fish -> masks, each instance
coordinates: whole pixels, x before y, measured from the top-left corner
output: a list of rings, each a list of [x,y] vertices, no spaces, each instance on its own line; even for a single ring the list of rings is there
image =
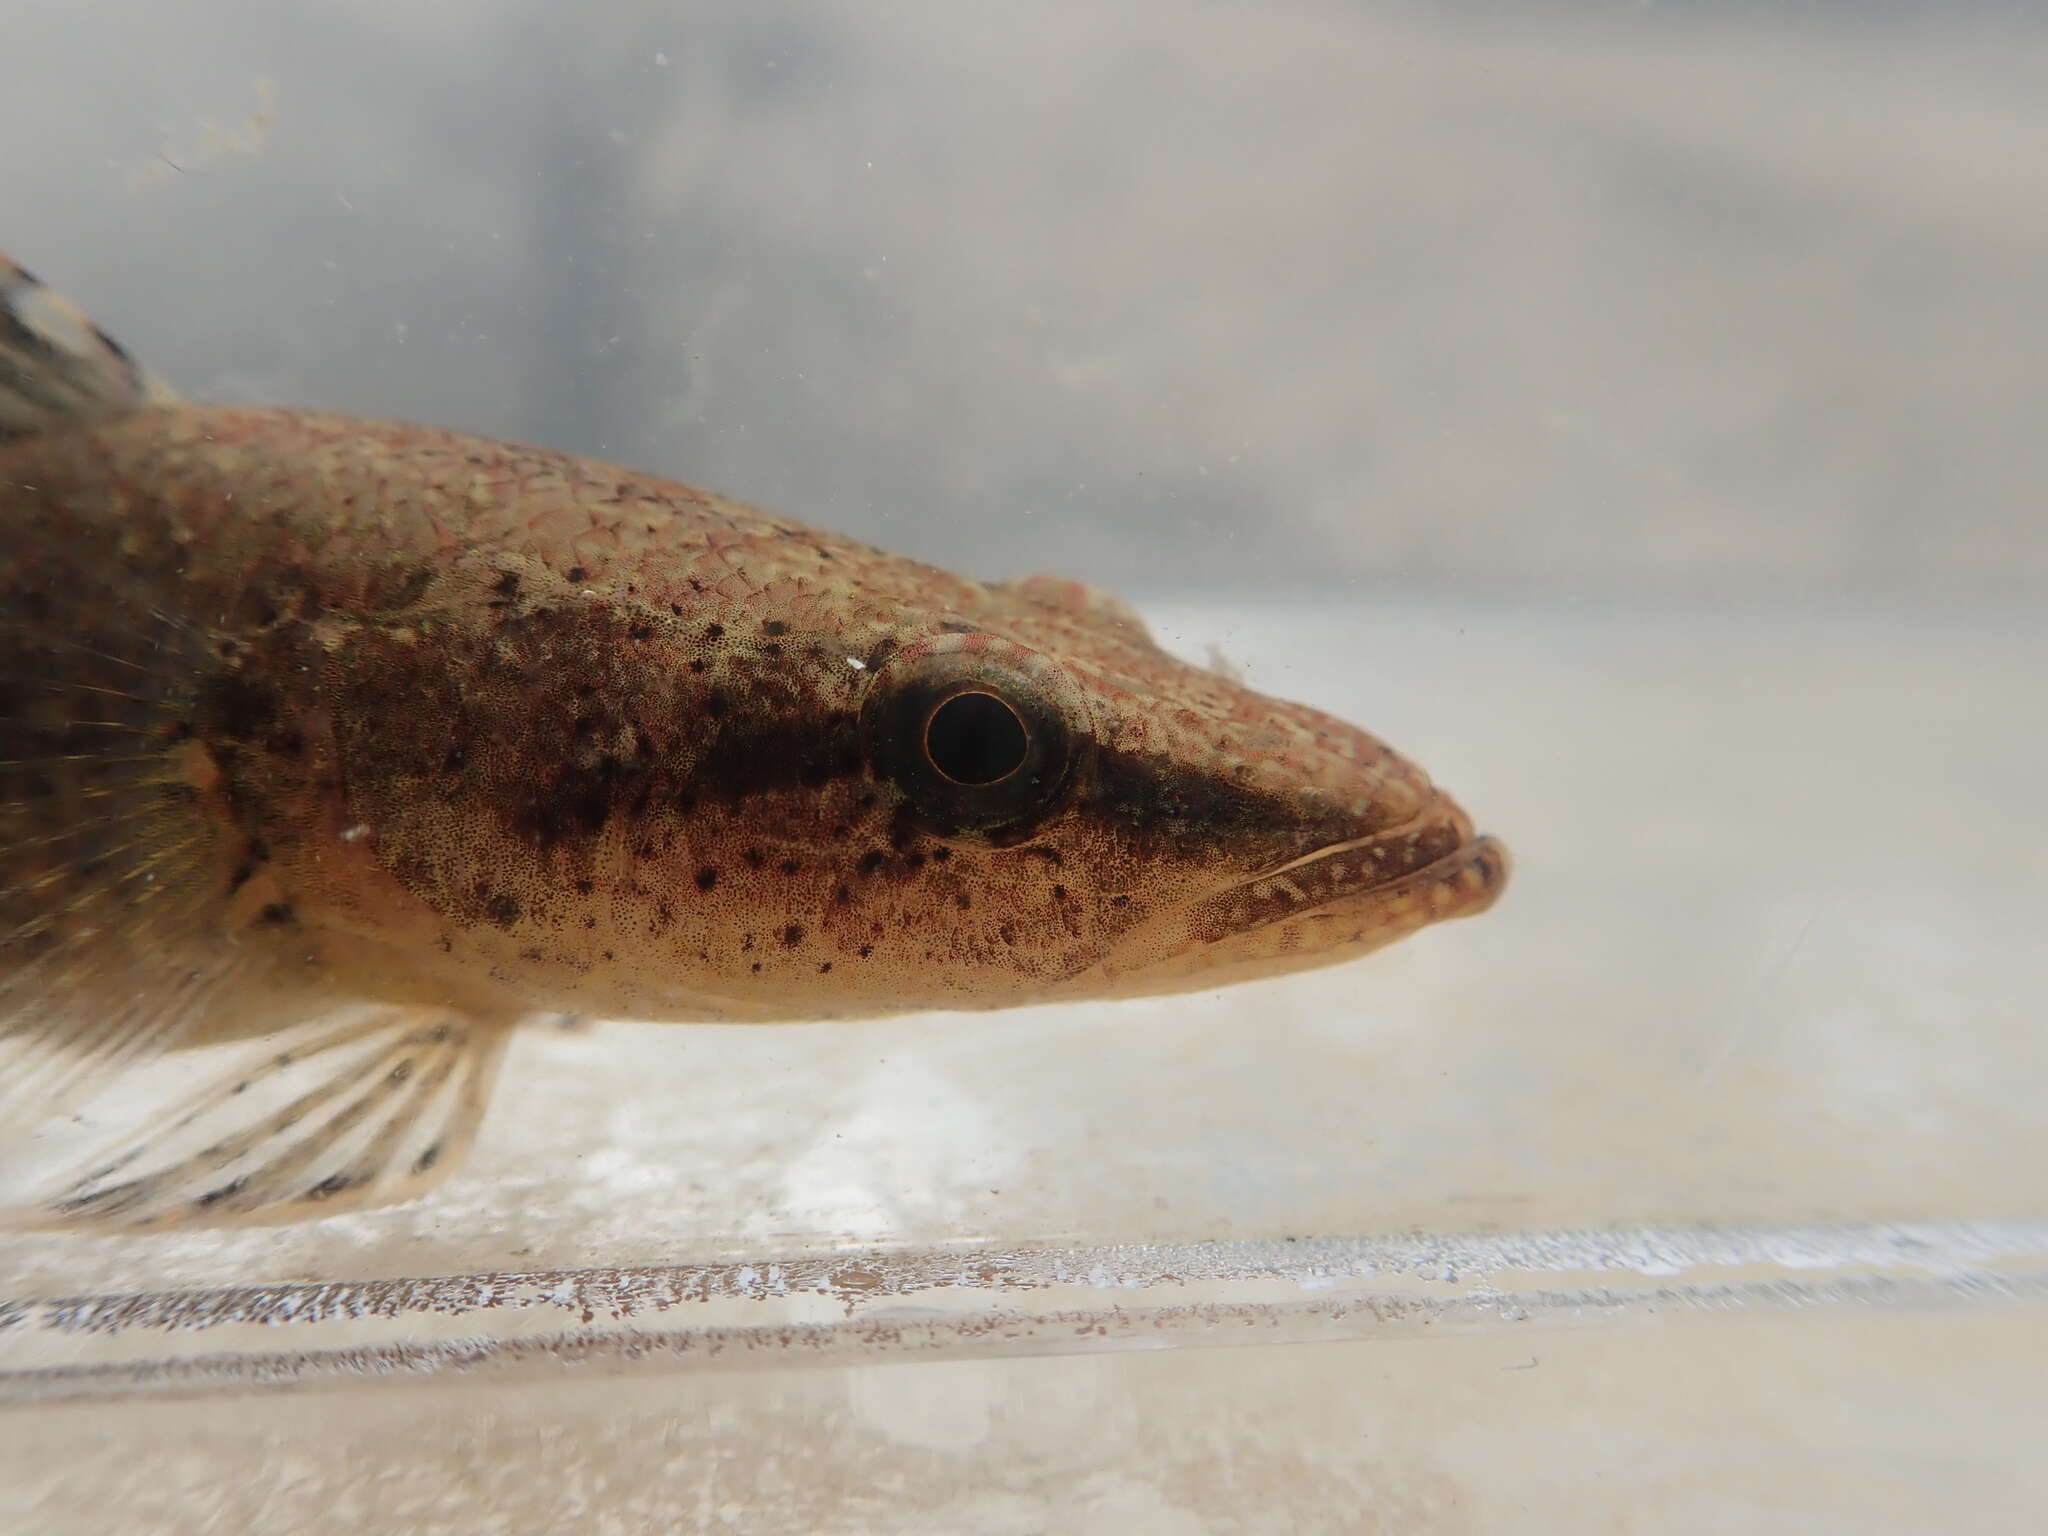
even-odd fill
[[[8,1206],[17,1225],[115,1229],[290,1221],[418,1198],[460,1165],[485,1115],[510,1033],[546,1019],[765,1022],[858,1018],[1203,991],[1346,960],[1497,900],[1510,858],[1417,764],[1359,728],[1168,654],[1129,604],[1079,579],[972,580],[676,481],[568,454],[403,422],[185,401],[28,270],[0,260],[0,1162],[118,1084],[108,1143]],[[218,1076],[167,1070],[203,1047],[223,1052]]]

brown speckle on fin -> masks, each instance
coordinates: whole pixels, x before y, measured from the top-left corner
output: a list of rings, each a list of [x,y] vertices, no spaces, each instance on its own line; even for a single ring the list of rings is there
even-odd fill
[[[331,1019],[239,1045],[231,1069],[203,1083],[131,1136],[36,1193],[27,1224],[39,1226],[150,1227],[272,1223],[391,1204],[423,1194],[461,1162],[483,1118],[510,1023],[415,1009],[371,1011],[339,1023]]]
[[[85,315],[5,256],[0,254],[0,443],[68,426],[109,419],[175,398]]]
[[[205,757],[186,724],[191,679],[210,662],[206,635],[161,609],[162,592],[91,541],[32,534],[15,521],[0,569],[0,1175],[17,1166],[17,1143],[54,1117],[64,1116],[122,1075],[198,1037],[247,990],[253,952],[208,941],[216,879],[226,884],[222,840],[200,800]],[[7,341],[0,337],[0,397],[6,392]],[[12,269],[0,259],[0,291]]]

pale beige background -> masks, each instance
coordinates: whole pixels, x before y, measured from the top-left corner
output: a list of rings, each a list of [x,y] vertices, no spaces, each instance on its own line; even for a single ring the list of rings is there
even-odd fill
[[[1173,645],[1221,645],[1262,686],[1340,710],[1415,752],[1519,853],[1501,908],[1347,969],[1208,999],[851,1029],[602,1031],[523,1043],[471,1169],[428,1204],[267,1235],[5,1243],[0,1296],[804,1252],[841,1243],[1128,1241],[1386,1232],[2042,1215],[2048,954],[2040,786],[2048,769],[2044,373],[2048,347],[2048,34],[2031,8],[1781,8],[1253,5],[950,7],[343,5],[324,12],[137,0],[80,11],[19,7],[0,32],[0,240],[194,392],[433,418],[627,458],[992,576],[1045,567],[1137,590]],[[2027,1530],[2039,1525],[2045,1319],[2016,1308],[1950,1315],[1706,1318],[1583,1334],[661,1378],[571,1387],[419,1386],[296,1398],[23,1411],[0,1442],[0,1528],[775,1530]]]

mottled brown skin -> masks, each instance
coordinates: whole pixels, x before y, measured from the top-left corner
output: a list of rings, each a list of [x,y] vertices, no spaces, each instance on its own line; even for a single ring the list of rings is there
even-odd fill
[[[0,677],[56,680],[7,702],[0,803],[0,976],[23,978],[46,950],[111,994],[148,976],[240,966],[235,1007],[212,1009],[187,1040],[261,1031],[351,997],[457,1008],[486,1019],[550,1010],[647,1019],[796,1019],[1173,990],[1335,961],[1492,902],[1506,875],[1505,854],[1411,764],[1362,731],[1171,659],[1121,607],[1069,582],[986,586],[664,480],[572,457],[416,427],[289,412],[171,406],[0,447],[0,522],[14,542],[1,565]],[[932,778],[909,706],[940,682],[1006,698],[1034,742],[1066,741],[1028,785],[963,790]],[[130,820],[34,842],[102,801]]]

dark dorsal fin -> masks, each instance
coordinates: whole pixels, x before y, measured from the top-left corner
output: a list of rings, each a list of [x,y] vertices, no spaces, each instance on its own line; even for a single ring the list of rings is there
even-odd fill
[[[177,398],[75,307],[6,257],[0,254],[0,444],[36,434],[104,421]]]

